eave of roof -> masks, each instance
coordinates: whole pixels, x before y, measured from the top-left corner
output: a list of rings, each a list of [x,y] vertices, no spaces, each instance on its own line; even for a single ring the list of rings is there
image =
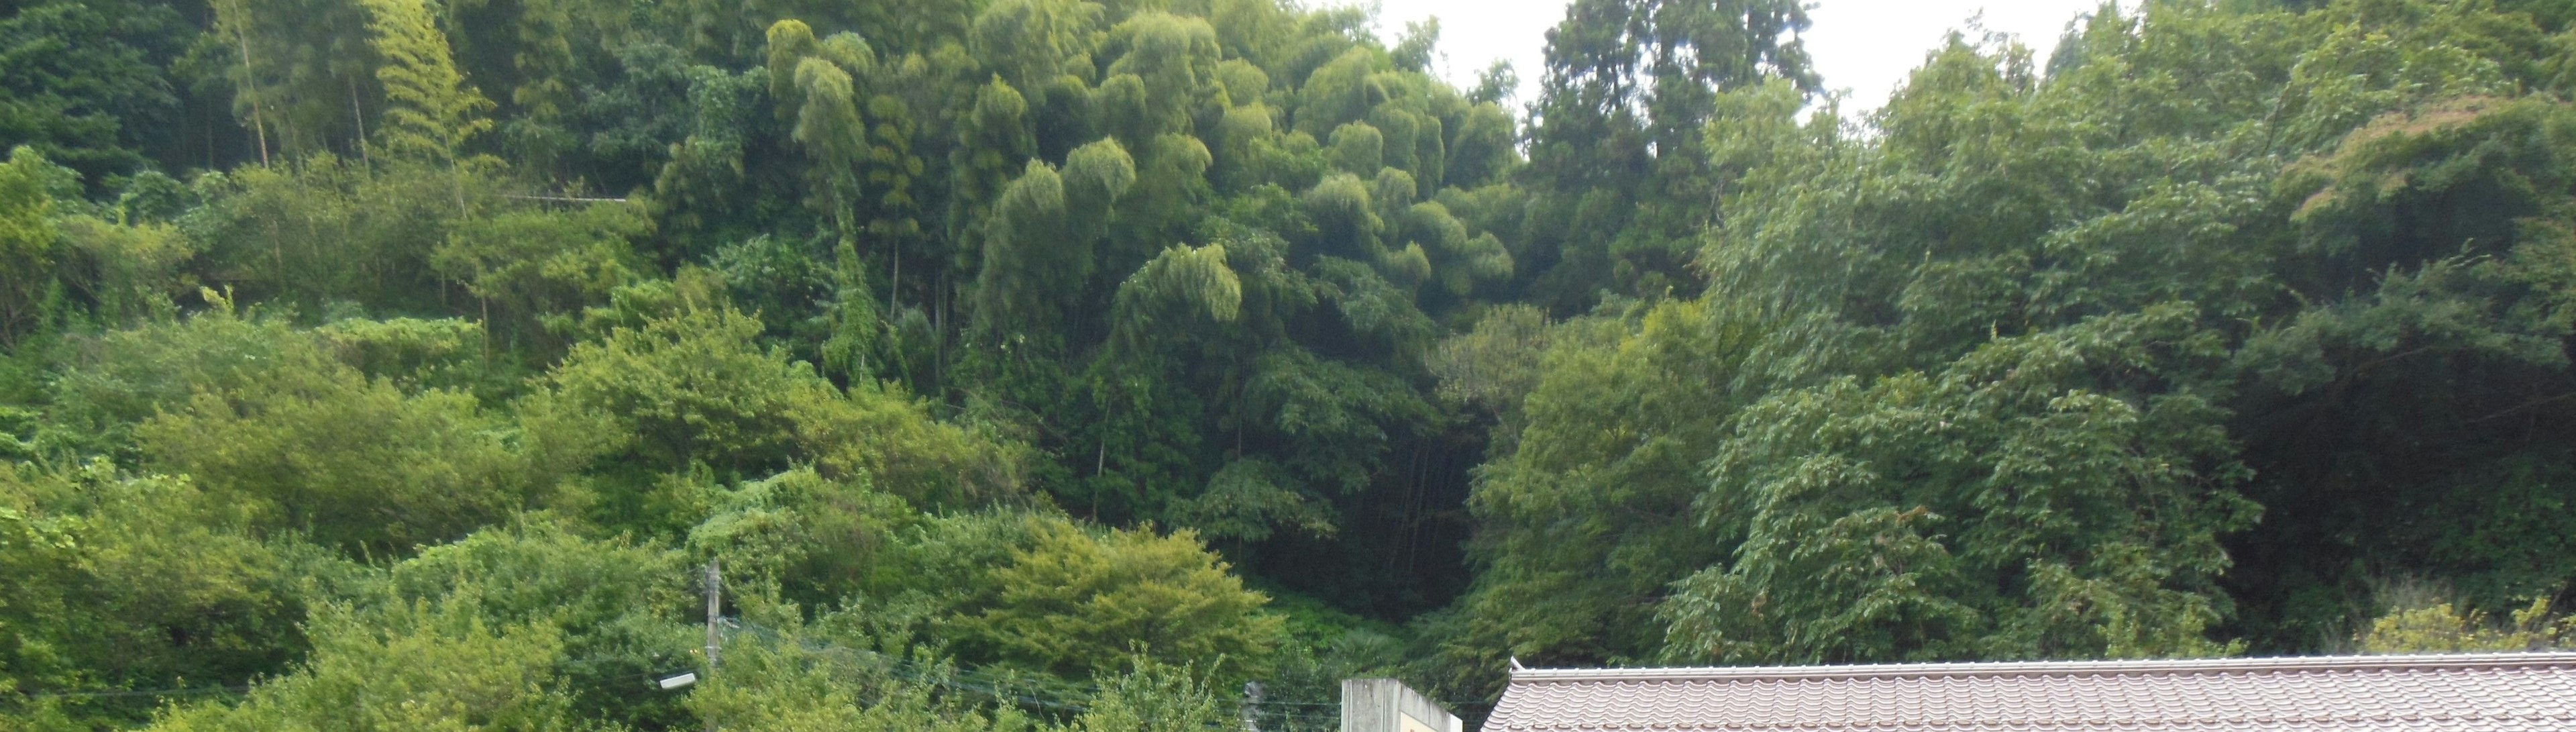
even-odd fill
[[[2576,652],[2121,661],[2005,662],[1776,667],[1518,670],[1482,730],[1489,732],[2078,732],[2305,730],[2325,732],[2569,732],[2576,729]]]
[[[1784,667],[1696,667],[1601,669],[1516,669],[1511,672],[1511,683],[1569,681],[1820,679],[1912,677],[1982,677],[2042,675],[2132,675],[2382,670],[2422,670],[2507,667],[2576,666],[2576,652],[2526,652],[2518,653],[2450,654],[2088,661],[1970,662],[1792,666]]]

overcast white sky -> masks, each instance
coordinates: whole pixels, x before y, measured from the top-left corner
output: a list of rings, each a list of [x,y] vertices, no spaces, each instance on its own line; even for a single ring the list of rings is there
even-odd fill
[[[1844,112],[1855,113],[1876,107],[1937,42],[1981,12],[1986,29],[2020,35],[2044,59],[2071,18],[2099,7],[2100,0],[1815,0],[1805,41],[1827,86],[1852,92]],[[1435,15],[1441,19],[1444,75],[1463,87],[1472,85],[1476,74],[1498,57],[1512,60],[1523,82],[1520,103],[1532,102],[1543,61],[1544,32],[1564,17],[1565,0],[1379,0],[1381,37],[1392,43],[1407,22]],[[1329,5],[1361,5],[1369,0],[1318,0]]]

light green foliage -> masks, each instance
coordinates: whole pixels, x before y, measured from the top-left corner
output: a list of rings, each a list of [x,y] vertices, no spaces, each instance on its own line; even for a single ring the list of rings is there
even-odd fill
[[[1409,249],[1425,252],[1416,281],[1432,280],[1449,295],[1462,297],[1470,294],[1478,281],[1500,281],[1513,273],[1513,260],[1498,239],[1489,232],[1471,237],[1465,224],[1453,216],[1445,205],[1438,202],[1423,202],[1406,207],[1401,216],[1400,236],[1406,241]]]
[[[1116,531],[1097,536],[1063,521],[1042,521],[1031,527],[1028,547],[1014,550],[1007,565],[992,570],[991,581],[1000,588],[996,605],[962,621],[973,644],[987,646],[1000,658],[1035,669],[1075,674],[1115,671],[1133,655],[1168,663],[1195,658],[1228,676],[1249,675],[1265,668],[1279,642],[1280,620],[1258,612],[1269,598],[1249,590],[1188,531],[1160,537],[1150,530]]]
[[[916,514],[901,497],[876,490],[863,479],[830,480],[809,469],[797,469],[745,484],[724,497],[712,516],[691,530],[687,541],[695,551],[723,559],[726,570],[749,586],[774,585],[781,598],[817,608],[851,598],[877,580],[876,574],[895,532],[908,526]]]
[[[165,322],[105,335],[85,353],[64,363],[65,372],[52,385],[48,418],[83,449],[129,455],[134,426],[166,413],[180,411],[199,394],[246,395],[255,381],[290,371],[335,384],[382,380],[404,394],[471,383],[480,369],[464,358],[481,340],[480,328],[468,322],[396,319],[389,321],[346,320],[309,330],[295,328],[274,315],[233,310],[230,300],[208,291],[201,294],[215,308],[179,322]]]
[[[2492,652],[2559,650],[2576,644],[2576,618],[2553,617],[2548,599],[2534,599],[2528,606],[2512,611],[2504,622],[2493,622],[2482,610],[2460,611],[2447,602],[2420,608],[2394,610],[2373,621],[2355,640],[2363,652],[2385,654]]]
[[[695,524],[698,498],[672,492],[672,484],[646,489],[653,471],[685,472],[703,466],[728,479],[763,476],[797,463],[811,464],[833,476],[872,476],[888,491],[927,504],[995,497],[1016,488],[1009,452],[980,435],[936,422],[898,388],[870,383],[843,391],[778,350],[758,347],[761,322],[729,309],[684,303],[677,313],[614,329],[601,341],[577,345],[519,410],[539,460],[551,465],[595,466],[624,477],[625,485],[601,485],[600,508],[614,525],[646,525],[679,517]],[[665,510],[680,510],[681,516],[655,516]]]
[[[1391,61],[1396,68],[1417,71],[1430,70],[1433,53],[1440,36],[1440,20],[1435,16],[1422,21],[1408,21],[1398,43],[1389,50]]]
[[[1333,129],[1330,142],[1334,163],[1337,169],[1353,175],[1373,175],[1383,167],[1386,139],[1376,128],[1361,122],[1351,122]]]
[[[368,15],[369,46],[384,59],[374,74],[382,84],[387,102],[378,136],[381,145],[393,156],[451,164],[466,159],[466,146],[476,136],[491,129],[494,123],[482,114],[493,108],[493,103],[465,82],[452,57],[447,38],[436,26],[431,6],[424,0],[362,0]]]
[[[408,393],[389,378],[373,378],[332,357],[314,337],[273,324],[248,324],[230,312],[214,311],[168,327],[200,330],[188,339],[274,338],[272,355],[193,385],[193,394],[154,403],[160,411],[134,428],[136,443],[149,465],[196,477],[210,491],[257,513],[263,526],[304,532],[325,545],[390,553],[454,538],[533,502],[547,486],[545,474],[531,470],[494,415],[486,414],[470,394],[435,388]]]
[[[25,694],[72,695],[0,710],[0,723],[42,728],[47,717],[64,729],[135,723],[150,707],[80,694],[102,690],[244,683],[254,676],[279,671],[302,652],[303,585],[329,583],[342,571],[306,545],[255,539],[244,510],[180,477],[123,475],[101,460],[64,473],[0,463],[0,589],[8,595],[0,613],[0,685]]]
[[[666,609],[684,605],[691,596],[679,557],[674,551],[617,540],[591,540],[574,534],[554,519],[535,515],[480,532],[459,541],[430,548],[391,567],[385,578],[387,593],[399,603],[448,600],[494,623],[549,624],[574,636],[609,629],[635,615],[649,616]]]
[[[1300,90],[1296,118],[1296,129],[1321,138],[1345,124],[1359,121],[1365,117],[1371,102],[1372,88],[1370,75],[1377,61],[1376,53],[1366,48],[1352,48],[1313,71]]]
[[[1107,67],[1103,91],[1121,86],[1120,77],[1133,76],[1143,94],[1128,102],[1112,102],[1106,112],[1108,128],[1131,146],[1139,146],[1161,134],[1189,134],[1204,97],[1220,91],[1216,76],[1221,53],[1213,28],[1203,19],[1152,12],[1133,15],[1110,29],[1100,54],[1114,58]]]
[[[1068,208],[1081,229],[1095,229],[1106,221],[1111,206],[1137,184],[1137,166],[1127,150],[1117,140],[1104,139],[1075,148],[1067,157],[1064,169]]]
[[[425,551],[390,567],[367,600],[382,608],[403,608],[429,602],[497,628],[550,628],[559,632],[562,662],[557,667],[560,679],[549,686],[570,716],[637,726],[685,724],[679,698],[635,693],[640,682],[686,664],[690,652],[704,637],[686,622],[694,617],[683,612],[695,598],[680,553],[655,546],[582,538],[554,518],[534,514]],[[394,625],[369,618],[370,625]]]
[[[1069,727],[1080,732],[1186,732],[1241,723],[1232,717],[1215,690],[1217,683],[1190,665],[1172,665],[1139,660],[1130,673],[1097,675],[1101,689]]]
[[[53,165],[29,147],[12,148],[9,161],[0,167],[0,348],[8,348],[37,325],[53,299],[60,297],[54,270],[58,263],[60,234],[53,218],[54,202],[48,184]]]
[[[772,23],[766,30],[766,70],[771,98],[779,104],[775,112],[781,120],[797,120],[802,113],[802,86],[797,82],[796,73],[803,61],[820,53],[820,46],[811,26],[800,20],[789,18]]]
[[[1301,202],[1317,231],[1318,242],[1327,253],[1343,256],[1372,253],[1381,245],[1378,236],[1384,224],[1374,209],[1367,184],[1353,174],[1337,174],[1324,179],[1304,194]]]
[[[279,364],[298,364],[320,370],[321,350],[281,321],[244,317],[224,306],[186,321],[106,334],[92,355],[65,363],[65,373],[51,385],[50,420],[85,441],[92,452],[130,452],[134,426],[161,413],[175,409],[201,391],[237,390],[259,371]],[[218,304],[229,307],[230,301],[216,295]]]
[[[313,329],[313,334],[336,359],[351,366],[369,378],[388,380],[407,393],[433,388],[488,387],[486,365],[480,356],[486,340],[481,325],[461,319],[430,320],[398,318],[385,320],[351,319],[337,320]]]
[[[184,216],[179,226],[199,251],[195,268],[207,285],[232,289],[243,302],[278,302],[308,314],[322,314],[336,304],[355,304],[367,309],[400,312],[445,312],[437,269],[430,264],[433,255],[472,214],[500,208],[491,180],[469,169],[408,168],[378,171],[357,162],[324,155],[277,167],[251,167],[198,179],[197,188],[211,203]]]
[[[638,327],[619,327],[599,341],[578,344],[546,378],[547,384],[522,410],[541,439],[598,450],[599,459],[682,471],[699,462],[728,471],[762,472],[786,465],[796,446],[796,424],[791,414],[801,404],[833,395],[830,385],[815,375],[810,366],[757,346],[760,321],[722,307],[690,303],[674,314],[649,320]]]
[[[175,315],[177,299],[196,291],[194,277],[181,271],[195,253],[191,242],[173,225],[147,221],[125,226],[90,217],[71,217],[58,220],[63,246],[77,256],[76,268],[67,273],[66,292],[94,304],[94,316],[105,325],[130,326]]]
[[[874,555],[881,559],[868,579],[865,602],[878,613],[876,620],[889,628],[887,641],[944,640],[954,649],[971,629],[957,621],[973,616],[994,605],[1002,589],[992,572],[1010,563],[1013,553],[1032,545],[1035,528],[1050,519],[1010,510],[992,510],[920,517]],[[989,647],[959,652],[965,662],[983,664],[997,660]]]
[[[1120,284],[1113,319],[1123,338],[1138,342],[1157,330],[1157,322],[1175,315],[1184,318],[1199,316],[1221,323],[1235,321],[1240,317],[1243,297],[1241,279],[1227,264],[1227,253],[1223,243],[1194,248],[1176,247],[1166,250]]]
[[[1040,102],[1057,77],[1078,71],[1068,64],[1079,62],[1087,66],[1093,49],[1100,42],[1099,31],[1103,10],[1101,4],[1076,0],[1008,0],[989,4],[975,19],[970,43],[975,54],[998,72],[1009,85],[1040,95]]]
[[[591,205],[568,212],[539,210],[512,212],[464,223],[429,255],[430,265],[448,280],[462,284],[469,293],[498,308],[511,336],[547,345],[572,326],[568,314],[603,302],[611,290],[639,278],[643,268],[628,242],[648,232],[650,224],[634,207],[620,204]],[[488,310],[482,315],[490,328],[494,316]]]
[[[852,386],[841,398],[805,404],[794,414],[814,466],[832,476],[874,476],[879,487],[923,507],[962,506],[1011,499],[1023,490],[1023,464],[1027,459],[1021,447],[979,430],[934,420],[924,405],[899,386],[872,382]]]
[[[1238,681],[1264,670],[1282,639],[1279,618],[1265,612],[1266,596],[1245,590],[1220,559],[1187,534],[1105,530],[1041,512],[996,512],[940,516],[913,515],[861,484],[823,480],[810,473],[788,473],[740,488],[725,510],[691,536],[693,547],[722,557],[748,590],[746,616],[771,614],[756,622],[795,626],[795,601],[812,598],[805,608],[840,608],[815,615],[802,650],[831,652],[792,654],[832,663],[842,682],[864,690],[884,664],[923,644],[940,643],[962,663],[1079,680],[1098,676],[1104,685],[1133,666],[1196,664]],[[902,669],[936,676],[937,669]]]
[[[808,365],[756,346],[760,321],[695,300],[682,300],[671,314],[647,314],[643,324],[615,326],[602,340],[577,344],[545,378],[543,387],[517,408],[535,460],[568,470],[593,469],[614,479],[589,482],[589,519],[609,525],[672,533],[698,521],[707,510],[694,471],[701,465],[723,477],[765,474],[783,467],[799,453],[792,410],[802,403],[836,396]]]
[[[723,675],[713,684],[689,695],[693,711],[725,728],[766,732],[837,732],[847,730],[874,732],[1032,732],[1053,729],[1014,707],[981,708],[938,687],[948,669],[934,668],[927,675],[907,674],[898,665],[903,659],[828,644],[835,637],[830,634],[794,626],[774,637],[750,636],[726,651]]]
[[[1515,121],[1510,114],[1497,104],[1486,102],[1474,106],[1456,131],[1447,151],[1446,180],[1448,185],[1463,188],[1474,188],[1500,179],[1520,163],[1516,144],[1518,133]]]
[[[172,709],[148,729],[163,732],[201,732],[294,729],[399,730],[491,730],[497,732],[535,732],[575,727],[564,697],[554,691],[563,645],[561,632],[546,624],[496,624],[487,622],[460,601],[417,602],[369,612],[338,605],[318,612],[313,622],[314,654],[298,671],[257,686],[239,705],[212,703]]]

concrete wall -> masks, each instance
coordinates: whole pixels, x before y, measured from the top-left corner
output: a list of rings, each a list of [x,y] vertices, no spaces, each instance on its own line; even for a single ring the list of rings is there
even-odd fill
[[[1341,732],[1462,732],[1461,720],[1434,701],[1415,692],[1394,679],[1348,679],[1342,683],[1342,705]]]

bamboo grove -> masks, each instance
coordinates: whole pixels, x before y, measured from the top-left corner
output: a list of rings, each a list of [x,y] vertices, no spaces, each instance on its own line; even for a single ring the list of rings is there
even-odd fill
[[[1954,32],[1878,110],[1846,111],[1799,41],[1807,9],[1796,0],[1575,0],[1548,36],[1544,69],[1487,68],[1468,89],[1443,81],[1437,20],[1382,38],[1368,9],[1249,0],[21,0],[0,10],[0,728],[38,730],[881,730],[1195,732],[1251,716],[1267,730],[1328,729],[1338,679],[1393,674],[1476,718],[1509,665],[1739,664],[2509,649],[2575,646],[2576,510],[2576,6],[2542,0],[2148,0],[2082,15],[2056,40]],[[700,567],[725,568],[721,665],[706,673]]]

